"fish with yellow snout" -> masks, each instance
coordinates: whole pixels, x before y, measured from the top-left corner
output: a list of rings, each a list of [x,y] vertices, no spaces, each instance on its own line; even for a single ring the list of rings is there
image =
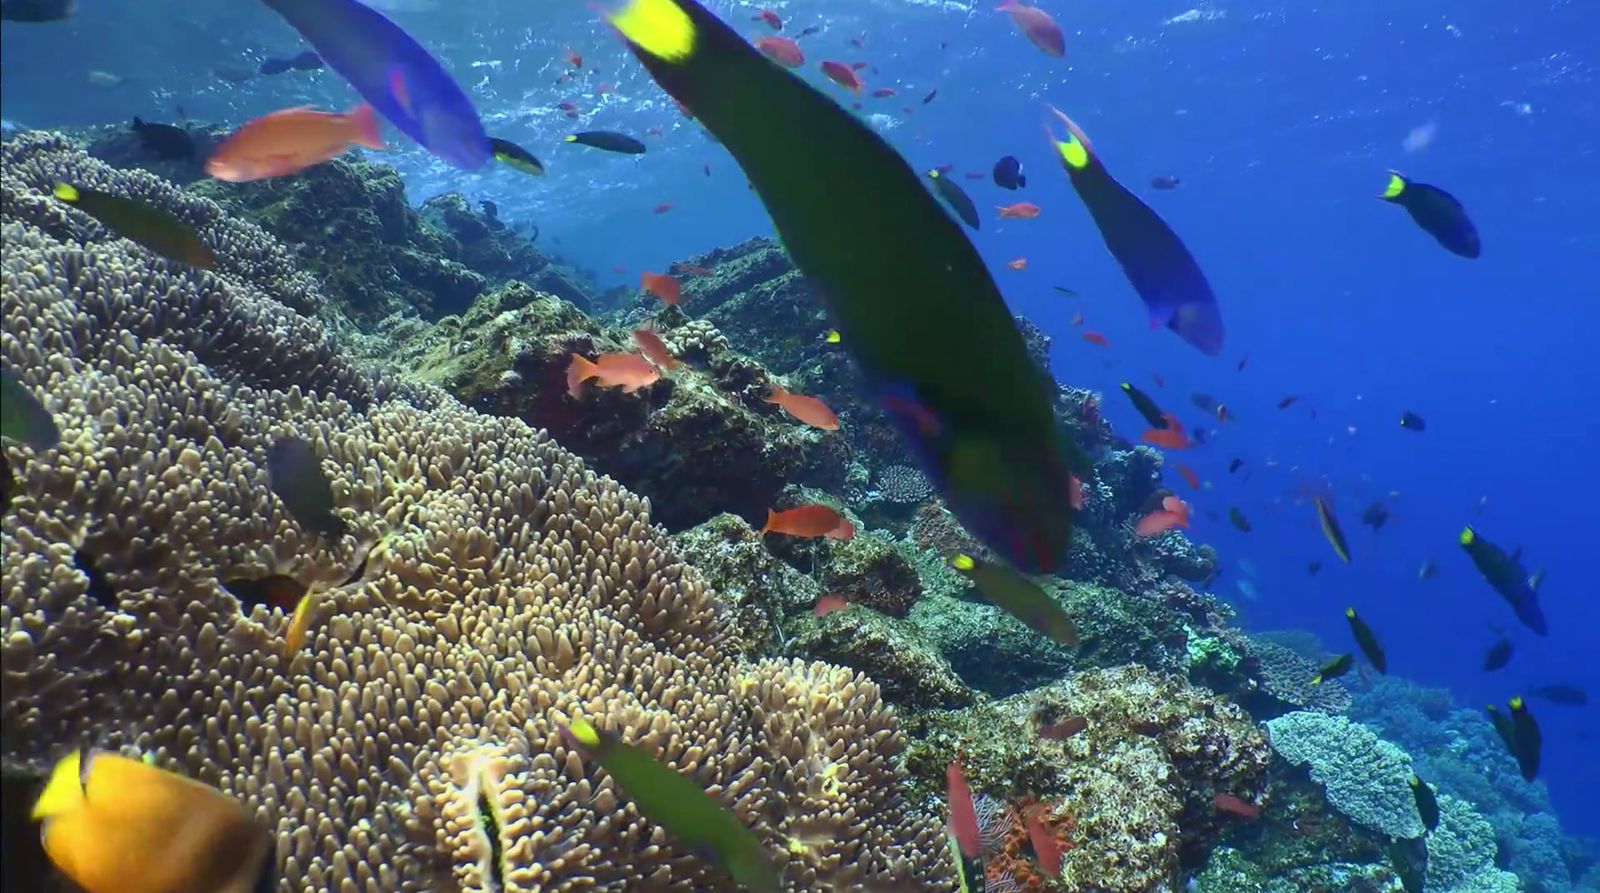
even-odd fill
[[[275,889],[273,839],[253,818],[242,803],[210,786],[120,754],[91,750],[71,752],[56,764],[30,815],[42,824],[42,846],[53,864],[87,893],[250,893]]]

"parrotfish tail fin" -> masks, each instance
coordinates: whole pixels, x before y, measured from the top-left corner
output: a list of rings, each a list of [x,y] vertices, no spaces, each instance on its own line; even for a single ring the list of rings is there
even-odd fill
[[[598,366],[580,355],[573,353],[567,372],[567,388],[570,396],[577,398],[581,396],[583,383],[588,379],[595,376],[598,371]]]
[[[347,114],[351,118],[356,129],[355,143],[361,146],[376,150],[382,150],[387,149],[381,137],[380,126],[375,112],[370,104],[364,103],[351,108]]]
[[[1378,197],[1387,201],[1396,201],[1409,183],[1404,176],[1395,171],[1388,170],[1389,180],[1383,193]]]

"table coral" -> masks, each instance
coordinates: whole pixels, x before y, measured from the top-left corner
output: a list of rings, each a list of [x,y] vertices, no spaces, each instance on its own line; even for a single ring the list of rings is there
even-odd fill
[[[1424,831],[1408,782],[1412,775],[1411,757],[1395,745],[1378,737],[1370,728],[1342,717],[1311,711],[1296,711],[1266,722],[1273,749],[1291,764],[1308,765],[1312,779],[1325,786],[1329,802],[1352,820],[1381,833],[1395,837],[1414,838]]]
[[[870,680],[824,663],[738,660],[708,585],[670,553],[648,505],[519,420],[482,416],[428,387],[406,388],[345,363],[318,329],[271,298],[295,276],[270,270],[282,247],[146,175],[111,171],[48,136],[5,143],[1,354],[62,427],[62,444],[43,454],[5,444],[16,488],[0,534],[5,560],[0,582],[0,755],[8,769],[38,772],[66,747],[130,748],[240,799],[276,838],[279,891],[733,890],[730,879],[643,818],[605,772],[563,742],[556,723],[580,715],[647,747],[730,806],[762,838],[791,891],[886,887],[952,891],[955,880],[937,819],[911,808],[899,767],[905,742]],[[65,177],[182,211],[222,259],[220,274],[178,267],[130,243],[93,234],[85,241],[43,190]],[[266,446],[287,435],[313,444],[351,534],[330,542],[298,526],[267,486]],[[281,609],[241,605],[219,580],[284,572],[317,588],[313,630],[299,654],[283,654]],[[250,257],[269,267],[264,284],[252,284]],[[35,828],[7,821],[3,834],[35,836]]]

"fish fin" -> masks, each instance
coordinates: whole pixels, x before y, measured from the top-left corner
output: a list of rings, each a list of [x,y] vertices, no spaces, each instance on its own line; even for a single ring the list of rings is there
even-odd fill
[[[415,117],[411,109],[411,99],[405,78],[403,69],[398,65],[394,65],[389,69],[388,78],[391,93],[403,111],[410,117]]]
[[[52,770],[46,785],[33,806],[30,818],[35,821],[69,813],[78,808],[85,798],[82,770],[84,754],[82,750],[76,749],[59,761]]]
[[[576,399],[581,396],[583,382],[598,373],[598,365],[573,352],[567,372],[567,386],[569,395]]]
[[[356,137],[354,141],[357,145],[376,150],[383,150],[387,148],[383,142],[376,113],[370,104],[364,103],[351,108],[347,113],[356,129]]]
[[[764,537],[772,528],[773,523],[777,516],[777,514],[773,509],[769,508],[765,525],[761,529],[758,533],[758,536]]]

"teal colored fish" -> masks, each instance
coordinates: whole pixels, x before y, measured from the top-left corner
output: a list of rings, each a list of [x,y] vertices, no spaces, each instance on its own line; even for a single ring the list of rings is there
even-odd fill
[[[963,526],[1018,567],[1031,572],[1055,569],[1066,560],[1074,517],[1072,476],[1092,477],[1092,462],[1062,431],[1053,414],[1054,383],[1031,361],[1022,335],[979,253],[915,172],[884,139],[835,101],[762,55],[747,40],[694,0],[632,0],[610,20],[657,83],[686,107],[733,155],[762,201],[796,266],[812,281],[866,382],[866,391],[891,417]]]
[[[643,816],[665,829],[695,852],[706,854],[746,889],[768,893],[778,893],[780,879],[760,839],[728,808],[687,777],[666,766],[641,747],[621,741],[614,733],[600,731],[584,719],[576,719],[560,730],[571,745],[591,755],[622,788]]]
[[[8,369],[0,369],[0,436],[26,444],[38,453],[56,447],[60,441],[59,429],[49,412],[32,392]]]
[[[1074,647],[1079,643],[1079,633],[1069,614],[1044,590],[1015,571],[1003,565],[981,561],[961,553],[950,560],[951,566],[970,579],[986,599],[1012,615],[1036,632],[1062,644]]]

